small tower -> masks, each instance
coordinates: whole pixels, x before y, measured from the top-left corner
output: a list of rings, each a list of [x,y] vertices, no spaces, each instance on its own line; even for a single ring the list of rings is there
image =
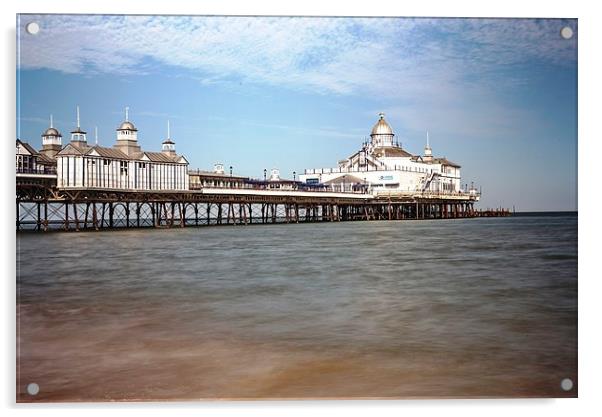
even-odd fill
[[[50,115],[50,126],[42,135],[42,148],[41,153],[53,158],[62,148],[62,136],[60,132],[53,126],[53,117],[54,116]]]
[[[275,168],[274,168],[272,169],[271,169],[269,181],[280,181],[280,174],[279,169]]]
[[[119,127],[116,129],[117,133],[117,141],[114,147],[120,150],[128,155],[135,153],[141,152],[141,149],[137,141],[137,130],[135,126],[129,120],[129,107],[125,107],[125,121],[121,123]]]
[[[86,132],[81,129],[80,122],[80,116],[79,105],[76,108],[76,125],[77,123],[76,129],[71,132],[71,144],[75,146],[83,146],[87,145]]]
[[[429,143],[429,135],[428,131],[426,132],[427,136],[426,144],[424,150],[424,156],[423,158],[425,162],[432,162],[433,159],[432,150]]]
[[[171,156],[175,156],[176,155],[175,146],[175,142],[172,141],[170,135],[170,123],[168,119],[167,124],[167,136],[166,140],[162,142],[162,152],[167,155]]]
[[[213,172],[217,174],[224,174],[224,167],[223,163],[219,163],[219,162],[214,164],[214,168]]]

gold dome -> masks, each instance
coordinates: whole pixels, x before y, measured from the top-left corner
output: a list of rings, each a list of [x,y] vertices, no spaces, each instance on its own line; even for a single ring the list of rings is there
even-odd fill
[[[379,115],[379,119],[372,129],[371,133],[371,137],[373,135],[393,135],[393,132],[391,127],[384,118],[384,113],[380,113]]]

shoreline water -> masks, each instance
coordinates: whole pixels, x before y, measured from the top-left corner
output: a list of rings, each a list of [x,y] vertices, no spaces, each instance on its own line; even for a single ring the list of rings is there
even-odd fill
[[[18,401],[110,401],[282,398],[428,398],[576,397],[577,393],[577,219],[576,215],[411,221],[317,223],[291,224],[280,227],[228,228],[140,229],[94,234],[19,234],[20,272],[18,279]],[[24,391],[29,381],[40,384],[40,392],[35,398]],[[569,376],[576,385],[569,393],[560,389],[560,380]]]

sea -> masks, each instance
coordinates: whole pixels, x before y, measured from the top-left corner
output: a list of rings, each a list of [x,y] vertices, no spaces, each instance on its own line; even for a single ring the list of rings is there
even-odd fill
[[[502,218],[345,222],[77,232],[17,233],[17,402],[105,401],[178,401],[224,399],[342,399],[576,397],[578,388],[577,361],[577,212],[565,213],[532,213]]]

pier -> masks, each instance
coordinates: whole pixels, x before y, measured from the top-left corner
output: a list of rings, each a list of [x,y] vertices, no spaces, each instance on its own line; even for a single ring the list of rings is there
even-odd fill
[[[475,210],[474,205],[480,200],[481,192],[473,183],[462,186],[459,165],[443,157],[434,157],[428,136],[423,155],[413,154],[403,148],[381,113],[370,135],[359,151],[330,168],[308,168],[291,179],[281,178],[278,168],[263,169],[263,179],[234,175],[232,166],[227,170],[223,163],[215,163],[213,171],[190,170],[187,158],[177,153],[168,124],[167,137],[162,143],[161,152],[143,150],[137,140],[138,130],[129,118],[129,110],[125,108],[125,120],[116,128],[116,142],[111,148],[88,143],[86,133],[81,127],[79,105],[76,109],[76,124],[69,143],[63,146],[61,134],[50,116],[50,125],[42,134],[42,148],[40,152],[20,138],[16,142],[16,231],[73,231],[139,228],[165,228],[222,225],[242,225],[317,222],[448,219],[511,215],[507,210]]]
[[[507,210],[478,211],[473,207],[479,195],[457,193],[403,192],[370,194],[358,192],[341,192],[292,190],[205,188],[198,190],[166,191],[128,191],[109,189],[57,189],[46,177],[37,179],[30,176],[17,177],[16,210],[16,231],[73,231],[139,228],[165,228],[219,225],[238,225],[321,222],[438,219],[467,218],[511,215]]]

